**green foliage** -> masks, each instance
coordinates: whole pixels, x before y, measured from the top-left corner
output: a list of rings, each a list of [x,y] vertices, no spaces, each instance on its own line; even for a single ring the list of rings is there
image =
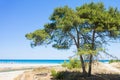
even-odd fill
[[[95,49],[89,48],[92,49],[88,52],[95,53],[96,46],[102,45],[102,43],[107,42],[106,37],[111,39],[112,38],[117,39],[120,35],[120,31],[119,33],[120,27],[119,28],[120,22],[120,12],[115,8],[111,7],[108,9],[105,8],[103,3],[93,3],[92,1],[92,3],[81,5],[83,6],[76,7],[76,10],[73,9],[68,7],[69,6],[59,7],[55,8],[52,14],[49,19],[50,19],[50,23],[48,23],[44,25],[44,29],[37,30],[32,33],[30,33],[26,34],[26,38],[32,41],[32,44],[35,46],[47,43],[49,43],[53,42],[53,47],[59,49],[68,49],[74,44],[79,48],[83,46],[87,43],[87,44],[91,44],[94,43],[94,44],[93,48]],[[92,35],[93,31],[95,32],[95,36],[93,38]],[[79,38],[79,43],[78,41]],[[81,35],[81,39],[80,37]],[[96,41],[93,41],[94,40]],[[83,43],[80,43],[81,42]]]
[[[61,31],[66,32],[70,31],[73,26],[78,26],[80,23],[80,18],[76,15],[75,11],[67,6],[64,7],[56,8],[50,18],[50,20],[55,21],[56,25],[57,28],[63,30]]]
[[[51,72],[51,76],[53,76],[53,78],[58,79],[63,79],[65,76],[65,74],[55,71],[57,70],[52,69]]]
[[[58,72],[57,75],[54,76],[55,79],[65,79],[63,78],[67,75],[66,74]]]
[[[58,76],[57,75],[57,71],[53,69],[51,71],[51,75],[54,77]]]
[[[120,60],[109,60],[109,63],[118,62],[120,62]]]
[[[53,76],[53,80],[86,80],[83,76],[80,71],[62,71],[58,72],[58,75],[57,76]],[[87,78],[87,80],[88,80],[88,79]]]
[[[44,43],[44,42],[47,43],[48,41],[46,40],[50,38],[50,37],[48,33],[44,30],[40,30],[42,29],[38,30],[37,30],[32,33],[30,33],[25,35],[26,38],[33,41],[32,46],[40,45]]]
[[[65,61],[62,65],[63,67],[67,67],[68,69],[81,68],[81,64],[80,60],[79,60],[75,58],[74,59],[70,59],[70,61],[68,62]]]
[[[100,52],[103,52],[104,51],[103,48],[99,47],[94,50],[91,49],[91,44],[84,44],[83,46],[78,49],[77,55],[87,55],[91,54],[95,55]]]

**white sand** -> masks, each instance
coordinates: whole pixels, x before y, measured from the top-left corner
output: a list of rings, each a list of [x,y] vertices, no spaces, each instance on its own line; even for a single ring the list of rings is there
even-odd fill
[[[34,68],[35,67],[39,67],[43,66],[41,67],[48,66],[52,66],[61,65],[59,64],[16,64],[12,63],[14,64],[0,64],[0,68],[21,68],[22,67],[26,68],[29,67],[27,68],[31,67]]]
[[[109,64],[104,64],[108,69],[112,71],[120,74],[120,70],[115,67],[114,67]]]
[[[59,64],[0,64],[0,71],[3,71],[1,72],[0,73],[0,80],[12,80],[16,77],[21,74],[25,71],[27,70],[31,70],[33,68],[42,67],[48,66],[52,66],[61,65]],[[16,70],[14,71],[12,71],[12,70]],[[30,68],[31,68],[31,69],[27,69]],[[10,72],[9,70],[10,70],[11,70]],[[21,70],[18,70],[19,69]],[[4,73],[4,71],[5,71],[5,72]]]
[[[19,70],[21,71],[16,71],[4,72],[0,72],[0,80],[14,80],[14,78],[23,73],[25,70]]]

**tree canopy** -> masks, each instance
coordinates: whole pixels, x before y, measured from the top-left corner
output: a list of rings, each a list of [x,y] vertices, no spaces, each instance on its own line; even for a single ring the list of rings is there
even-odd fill
[[[101,49],[103,45],[103,44],[107,43],[109,39],[116,40],[114,39],[119,39],[120,35],[120,11],[116,8],[111,7],[108,9],[105,8],[103,3],[93,3],[93,2],[91,3],[76,7],[76,9],[69,8],[68,6],[60,7],[54,9],[54,11],[50,17],[50,22],[44,25],[44,29],[40,29],[35,31],[31,33],[26,34],[26,38],[32,41],[32,46],[36,46],[44,44],[48,44],[52,43],[52,45],[54,48],[61,49],[68,49],[73,45],[75,45],[82,64],[83,73],[85,74],[87,73],[85,69],[84,58],[84,54],[88,56],[90,61],[89,63],[89,67],[88,74],[90,77],[91,73],[91,65],[93,58],[93,56],[103,50]]]

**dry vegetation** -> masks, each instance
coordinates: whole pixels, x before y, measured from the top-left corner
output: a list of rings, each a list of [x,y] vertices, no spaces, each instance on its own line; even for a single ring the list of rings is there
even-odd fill
[[[93,62],[92,74],[94,74],[90,77],[83,78],[82,73],[81,75],[81,70],[69,70],[60,66],[48,67],[43,67],[34,69],[31,71],[25,72],[21,75],[20,75],[13,80],[57,80],[55,79],[53,79],[55,78],[51,76],[51,70],[53,70],[53,69],[60,73],[60,76],[58,76],[62,78],[61,79],[56,79],[58,80],[120,80],[120,72],[119,74],[120,70],[120,63],[113,63],[109,64],[108,63],[106,67],[106,65],[102,63],[96,62],[94,64]],[[109,66],[111,67],[108,68],[107,66]],[[111,69],[112,68],[114,69]],[[116,71],[117,70],[119,71]]]

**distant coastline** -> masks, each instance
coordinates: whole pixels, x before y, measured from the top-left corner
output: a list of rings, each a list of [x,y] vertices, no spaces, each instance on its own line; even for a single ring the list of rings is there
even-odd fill
[[[39,59],[0,59],[0,63],[15,63],[20,64],[18,63],[23,64],[61,64],[65,61],[69,62],[68,61],[70,60],[56,60],[54,59],[55,60],[42,59],[37,60]]]
[[[0,59],[0,63],[4,63],[2,64],[7,63],[13,64],[11,63],[24,64],[62,64],[64,61],[69,62],[69,60],[57,60],[59,59],[55,60],[56,59],[53,60],[49,59],[51,60],[47,59]],[[99,62],[108,63],[110,61],[108,60],[98,60]],[[87,59],[86,61],[88,61]]]

